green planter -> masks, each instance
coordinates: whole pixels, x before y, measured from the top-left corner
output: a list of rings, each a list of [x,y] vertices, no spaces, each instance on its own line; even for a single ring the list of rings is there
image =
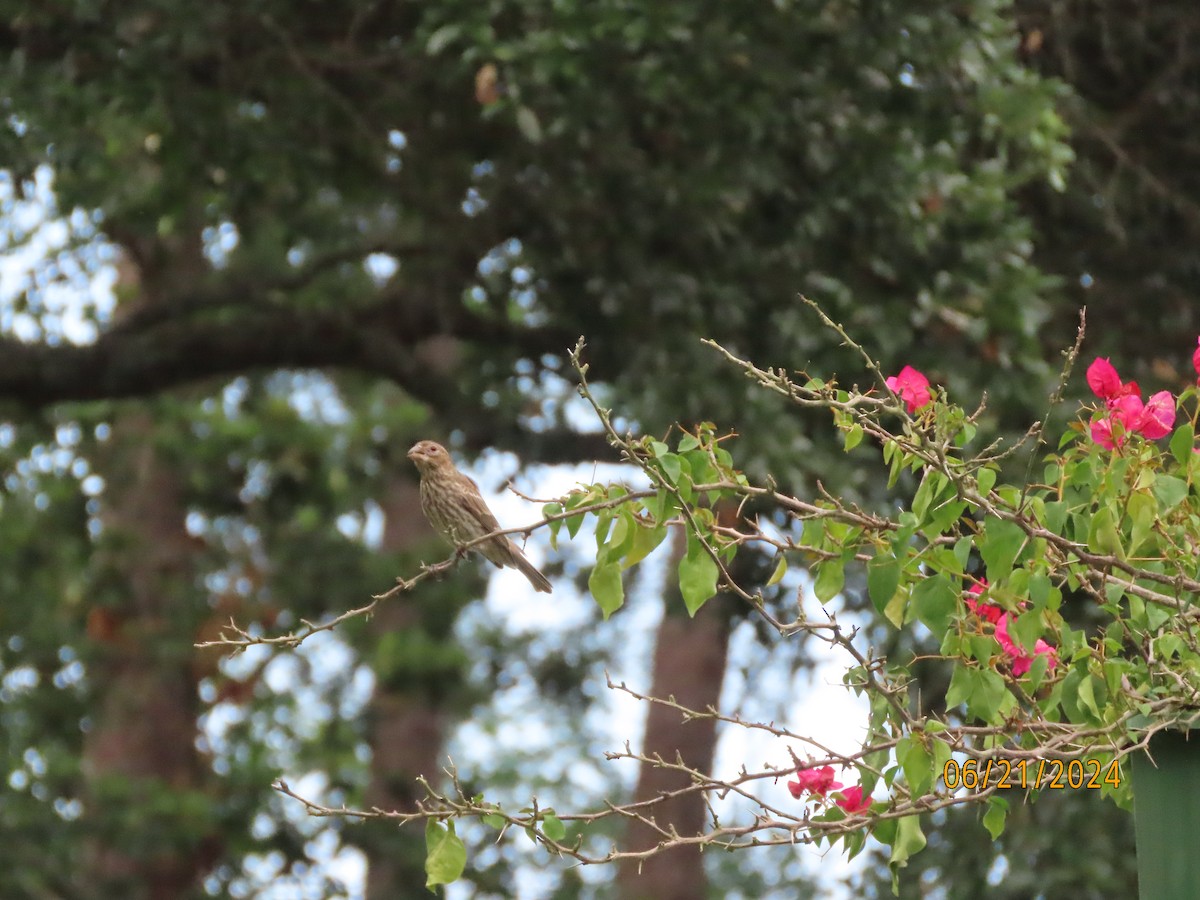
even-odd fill
[[[1140,900],[1196,900],[1200,895],[1200,730],[1190,742],[1188,731],[1163,731],[1151,737],[1148,754],[1136,754],[1133,758],[1132,769],[1139,891]]]

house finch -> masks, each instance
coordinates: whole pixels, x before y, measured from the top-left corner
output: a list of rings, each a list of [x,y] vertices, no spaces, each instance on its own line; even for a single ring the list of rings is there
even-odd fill
[[[432,441],[420,441],[408,451],[407,456],[414,462],[421,476],[420,487],[421,507],[428,521],[439,534],[459,548],[464,544],[500,529],[499,523],[486,504],[473,480],[457,470],[444,446]],[[522,572],[538,592],[551,593],[551,585],[544,575],[526,558],[521,550],[505,536],[497,536],[471,548],[479,551],[497,567],[511,566]]]

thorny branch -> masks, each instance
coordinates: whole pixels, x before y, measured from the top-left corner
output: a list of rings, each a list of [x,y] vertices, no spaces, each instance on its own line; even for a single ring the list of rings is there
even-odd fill
[[[581,395],[591,405],[611,445],[650,479],[651,486],[553,514],[525,526],[500,530],[471,542],[464,550],[498,535],[525,536],[552,523],[667,494],[673,511],[669,524],[687,529],[718,568],[720,587],[742,599],[783,638],[803,632],[842,650],[853,660],[847,688],[884,699],[890,713],[885,727],[872,726],[867,742],[849,755],[776,723],[758,722],[713,708],[691,709],[672,698],[650,697],[606,676],[607,687],[644,703],[671,709],[685,720],[705,719],[770,735],[786,744],[787,761],[722,775],[695,770],[681,761],[636,752],[628,745],[604,756],[685,775],[687,786],[644,800],[620,804],[606,801],[600,810],[552,813],[561,822],[584,826],[611,818],[639,821],[660,837],[657,845],[630,851],[576,834],[563,839],[546,834],[548,809],[534,802],[517,814],[467,793],[452,762],[444,771],[448,787],[442,791],[418,777],[424,795],[411,810],[361,809],[326,805],[298,794],[282,779],[274,789],[302,804],[310,815],[384,820],[400,824],[429,820],[478,819],[504,830],[518,826],[549,851],[587,865],[643,859],[677,846],[740,848],[778,844],[812,843],[860,831],[866,823],[916,815],[967,803],[979,803],[1004,790],[1000,784],[985,781],[973,789],[951,789],[935,776],[930,790],[915,797],[905,782],[878,764],[906,738],[936,738],[961,760],[1024,762],[1101,756],[1114,763],[1146,748],[1152,735],[1175,724],[1188,705],[1200,705],[1200,690],[1144,647],[1151,672],[1176,685],[1174,694],[1147,697],[1122,684],[1129,709],[1103,725],[1048,720],[1019,684],[1009,684],[1018,704],[1002,724],[972,725],[954,710],[935,716],[912,702],[905,676],[858,646],[858,629],[847,629],[824,609],[824,621],[807,617],[801,597],[799,617],[784,622],[769,608],[761,590],[737,584],[726,565],[721,549],[758,543],[784,555],[799,552],[816,559],[836,555],[797,542],[792,536],[769,537],[751,521],[702,527],[680,489],[649,462],[641,439],[616,431],[610,411],[599,405],[589,386],[582,338],[571,353]],[[830,383],[795,384],[785,371],[758,368],[711,341],[706,342],[758,383],[801,406],[825,408],[849,418],[876,440],[891,443],[952,483],[959,498],[985,515],[1019,526],[1026,540],[1045,542],[1051,563],[1101,599],[1107,585],[1116,585],[1191,624],[1200,616],[1182,597],[1200,592],[1200,582],[1181,573],[1166,574],[1128,558],[1098,552],[1043,527],[1026,506],[1025,494],[1015,504],[979,484],[977,471],[1013,453],[1030,438],[1041,440],[1044,421],[1036,423],[1015,446],[997,454],[993,445],[971,459],[955,459],[948,439],[931,439],[921,422],[910,417],[871,357],[819,309],[823,321],[860,355],[888,395],[842,394]],[[890,799],[867,814],[843,815],[822,799],[813,807],[791,803],[780,809],[755,790],[804,768],[827,765],[857,770],[887,784]],[[800,523],[828,519],[860,530],[882,544],[900,527],[895,519],[859,509],[823,492],[821,502],[810,502],[767,487],[724,479],[691,487],[697,495],[717,493],[769,503]],[[220,639],[197,646],[225,646],[237,651],[256,644],[296,647],[313,634],[371,614],[376,606],[450,571],[464,556],[460,551],[441,562],[426,566],[365,604],[318,624],[303,620],[301,629],[277,636],[256,635],[232,622]],[[655,811],[669,799],[696,794],[703,796],[711,815],[707,829],[682,835],[655,820]],[[733,797],[752,809],[735,823],[722,822],[712,801]],[[1053,403],[1059,402],[1067,372],[1079,354],[1083,318]],[[898,435],[888,430],[879,417],[898,416],[905,425]],[[864,563],[873,557],[864,550],[851,555]],[[944,546],[950,539],[931,538],[929,548]]]
[[[735,850],[759,846],[809,844],[859,830],[867,819],[861,814],[831,818],[815,817],[808,807],[779,808],[752,790],[756,784],[776,783],[802,766],[854,766],[870,770],[867,755],[894,747],[895,739],[868,747],[850,755],[839,755],[814,740],[771,725],[752,723],[711,710],[694,710],[670,700],[646,696],[609,680],[609,686],[644,702],[668,706],[687,718],[712,718],[729,725],[758,728],[817,749],[818,754],[802,761],[793,752],[791,765],[716,777],[675,761],[626,749],[605,753],[608,760],[629,760],[641,765],[683,773],[689,784],[647,800],[619,804],[608,803],[598,811],[575,813],[553,811],[560,822],[586,826],[614,817],[642,822],[661,837],[657,845],[628,851],[611,842],[600,846],[577,835],[557,840],[544,833],[546,808],[539,809],[536,799],[528,812],[511,813],[466,792],[452,763],[443,770],[450,787],[440,792],[424,778],[416,779],[426,795],[409,811],[326,805],[297,793],[282,779],[273,785],[276,791],[301,803],[310,816],[389,821],[399,825],[430,820],[476,819],[502,822],[501,831],[514,827],[526,830],[537,843],[553,853],[589,866],[647,858],[674,847],[691,846]],[[1076,759],[1082,754],[1110,753],[1117,764],[1148,745],[1151,735],[1169,726],[1166,722],[1148,729],[1135,745],[1123,742],[1125,720],[1100,728],[1077,730],[1064,723],[1037,722],[1039,745],[1025,748],[1014,742],[980,751],[980,737],[995,737],[995,728],[957,725],[938,734],[957,751],[982,764],[989,760],[1023,761]],[[654,820],[654,809],[667,801],[693,793],[717,800],[734,793],[756,809],[747,823],[725,825],[715,813],[707,831],[682,835]],[[998,777],[969,790],[938,787],[915,798],[899,783],[895,783],[892,801],[885,810],[871,813],[871,821],[903,818],[960,805],[978,803],[995,794],[1011,794],[1019,788],[1001,786]]]

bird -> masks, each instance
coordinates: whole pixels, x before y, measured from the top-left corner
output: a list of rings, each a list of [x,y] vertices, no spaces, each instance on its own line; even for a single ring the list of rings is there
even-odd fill
[[[464,544],[500,529],[499,523],[484,501],[475,482],[469,477],[458,471],[445,448],[432,440],[422,440],[413,445],[406,454],[420,473],[420,496],[422,511],[434,530],[461,551]],[[526,557],[520,548],[505,536],[500,535],[471,547],[498,567],[512,567],[518,569],[538,592],[551,593],[552,589],[549,581]]]

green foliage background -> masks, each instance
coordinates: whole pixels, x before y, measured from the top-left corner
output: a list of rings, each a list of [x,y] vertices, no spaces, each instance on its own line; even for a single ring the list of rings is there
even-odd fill
[[[823,2],[653,4],[624,2],[251,3],[95,2],[25,5],[0,20],[0,93],[9,121],[0,131],[9,255],[20,255],[46,236],[19,213],[24,186],[46,165],[70,230],[8,300],[0,327],[37,323],[35,334],[4,343],[0,603],[5,834],[0,865],[15,895],[77,890],[91,836],[118,833],[137,849],[152,833],[178,853],[205,853],[212,893],[229,891],[247,854],[278,852],[282,872],[305,864],[305,829],[286,819],[267,786],[281,762],[321,769],[353,800],[365,785],[363,705],[339,701],[347,684],[316,682],[315,695],[286,696],[251,678],[251,700],[195,796],[158,791],[80,808],[82,739],[105,691],[87,622],[95,609],[121,603],[127,558],[96,525],[104,491],[86,482],[111,418],[144,407],[155,421],[155,446],[184,482],[199,563],[175,588],[171,628],[154,636],[166,672],[186,665],[196,628],[233,597],[241,613],[274,625],[349,607],[414,565],[416,556],[378,554],[342,516],[364,522],[415,436],[448,435],[468,454],[488,445],[549,462],[595,459],[598,443],[568,425],[565,351],[587,334],[594,374],[619,410],[650,433],[704,417],[745,432],[743,459],[784,483],[878,497],[881,488],[796,416],[720,368],[696,339],[706,335],[761,363],[836,372],[847,359],[794,297],[810,293],[889,368],[912,362],[960,398],[988,394],[986,430],[1020,431],[1043,407],[1089,273],[1092,339],[1166,385],[1175,374],[1147,349],[1161,329],[1197,332],[1186,141],[1154,142],[1119,118],[1165,110],[1187,122],[1194,62],[1182,49],[1159,65],[1179,4],[1135,4]],[[463,595],[447,584],[419,596],[423,628],[402,638],[365,627],[342,634],[356,665],[464,715],[481,697],[450,629]],[[971,897],[998,854],[1106,887],[1112,874],[1043,846],[1055,828],[1011,829],[1001,849],[953,821],[909,871],[944,880],[975,859]],[[90,307],[100,335],[93,356],[73,354],[60,335],[61,303],[113,258],[119,246],[141,279],[117,290],[125,316]],[[475,98],[475,78],[490,64],[499,76],[495,103]],[[389,254],[399,267],[381,279],[359,264],[371,253]],[[223,690],[218,676],[197,697],[196,715],[209,713]],[[295,404],[298,390],[330,398],[322,408]],[[492,888],[512,890],[502,861]]]

